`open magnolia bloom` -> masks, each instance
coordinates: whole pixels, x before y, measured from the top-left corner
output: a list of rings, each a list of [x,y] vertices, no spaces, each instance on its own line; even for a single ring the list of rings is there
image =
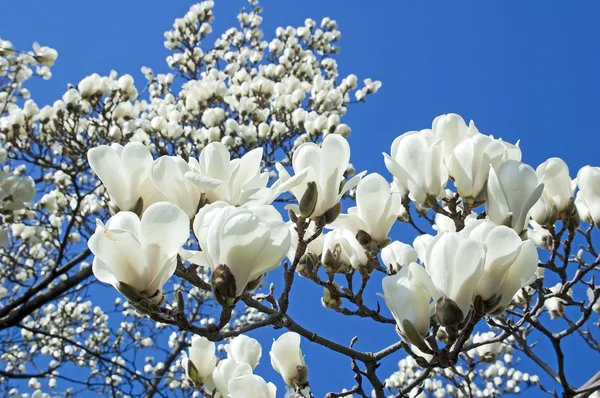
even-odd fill
[[[272,383],[267,383],[264,379],[257,375],[252,374],[248,374],[231,379],[228,384],[229,394],[229,398],[276,398],[276,386]]]
[[[234,378],[252,374],[253,370],[249,364],[245,363],[239,363],[232,359],[226,358],[219,361],[212,374],[212,382],[219,393],[224,397],[229,397],[229,381]]]
[[[305,364],[304,357],[300,348],[301,336],[294,332],[287,332],[280,336],[277,340],[273,342],[270,354],[272,368],[281,375],[287,385],[293,387],[303,387],[307,381],[307,368]]]
[[[290,233],[280,214],[274,207],[269,205],[237,208],[225,202],[220,201],[203,207],[194,218],[193,229],[202,250],[187,258],[191,262],[205,266],[209,266],[212,272],[211,281],[215,297],[220,304],[227,306],[232,305],[252,282],[258,282],[263,274],[278,267],[288,251],[290,244]]]
[[[156,188],[167,200],[184,210],[190,219],[194,217],[200,204],[201,190],[195,184],[184,178],[185,174],[190,170],[190,165],[178,156],[162,156],[153,162],[150,174],[150,179]],[[219,185],[215,181],[214,186]]]
[[[348,209],[348,214],[340,214],[331,226],[345,228],[356,234],[360,231],[366,232],[372,240],[378,243],[384,243],[399,213],[401,204],[401,198],[399,194],[391,192],[390,185],[381,175],[375,173],[367,176],[359,182],[356,191],[356,200],[357,206]]]
[[[327,213],[326,222],[331,223],[339,213],[338,203],[345,193],[356,186],[364,174],[364,172],[357,175],[345,182],[340,189],[340,185],[344,179],[344,174],[348,166],[350,157],[350,147],[345,138],[336,134],[331,134],[324,138],[321,146],[311,142],[300,145],[293,153],[292,164],[295,174],[306,173],[301,183],[289,189],[300,204],[305,193],[309,188],[309,183],[316,183],[316,190],[310,194],[316,195],[314,207],[308,216],[312,219],[316,219]],[[285,184],[291,177],[283,167],[278,167],[280,184]]]
[[[448,173],[443,161],[441,142],[434,142],[431,130],[408,132],[396,138],[393,142],[391,148],[391,155],[383,154],[387,169],[398,179],[398,183],[408,189],[410,199],[422,205],[426,205],[431,199],[435,200],[445,194],[444,189],[448,179]]]
[[[215,343],[210,341],[204,337],[194,335],[191,340],[191,345],[189,349],[189,358],[183,351],[182,366],[186,373],[187,378],[196,386],[204,385],[208,381],[210,380],[217,363],[217,358],[215,354]]]
[[[574,199],[575,183],[571,180],[567,164],[561,158],[550,158],[539,166],[535,171],[540,182],[544,184],[543,192],[541,197],[531,209],[530,214],[533,219],[541,225],[553,224],[563,216],[570,217],[575,210],[573,201]]]
[[[253,369],[257,366],[262,355],[262,347],[257,340],[242,334],[243,335],[236,336],[225,348],[229,358],[234,360],[238,363],[246,363]]]
[[[115,143],[110,146],[103,145],[90,149],[87,154],[90,166],[95,173],[102,182],[109,195],[112,202],[122,211],[134,211],[139,214],[152,203],[164,199],[157,191],[148,178],[152,164],[152,156],[146,147],[138,142],[131,142],[123,146]],[[141,206],[138,202],[142,200]]]
[[[531,166],[514,160],[509,160],[501,164],[497,173],[491,166],[487,187],[486,212],[490,220],[499,225],[506,225],[514,229],[518,234],[522,233],[528,223],[530,210],[541,196],[544,189],[544,184],[539,182],[537,175]]]
[[[23,209],[34,201],[35,195],[35,182],[31,176],[22,176],[0,171],[0,210],[9,211],[15,211]]]
[[[368,260],[365,250],[355,237],[353,233],[348,230],[333,230],[326,233],[323,242],[323,247],[321,259],[323,266],[329,271],[335,273],[346,273],[351,271],[351,268],[357,269],[367,264]]]
[[[520,151],[509,151],[504,142],[494,139],[489,136],[480,133],[476,133],[457,144],[448,162],[448,167],[449,175],[453,178],[457,191],[471,206],[482,204],[485,198],[486,190],[486,186],[489,174],[490,166],[497,170],[501,163],[509,159],[520,161],[521,157]]]
[[[430,326],[431,301],[437,299],[439,294],[426,271],[421,265],[413,262],[407,266],[402,268],[397,274],[384,277],[382,281],[383,294],[377,294],[385,299],[385,303],[390,310],[397,324],[399,333],[413,343],[418,345],[427,334]]]
[[[467,315],[473,300],[474,293],[479,279],[482,274],[485,257],[485,249],[482,244],[473,239],[463,237],[459,232],[443,232],[435,237],[429,246],[426,254],[425,267],[433,283],[439,291],[441,297],[437,302],[436,314],[441,326],[454,326],[460,324]]]
[[[203,149],[198,160],[189,158],[190,170],[185,173],[185,178],[198,186],[204,193],[207,200],[211,203],[217,201],[224,201],[237,206],[247,203],[253,195],[262,189],[265,189],[269,179],[268,173],[261,173],[261,165],[263,149],[257,148],[248,152],[239,159],[230,159],[230,153],[226,146],[219,142],[213,142]]]
[[[577,207],[577,210],[581,219],[590,224],[600,225],[600,167],[584,166],[579,171],[577,175],[577,186],[580,188],[575,202]]]
[[[475,294],[481,298],[484,312],[492,312],[498,308],[500,303],[508,304],[519,289],[533,282],[536,278],[536,271],[538,263],[538,254],[534,243],[530,240],[523,241],[513,229],[505,226],[499,226],[488,220],[478,220],[467,224],[460,234],[484,244],[486,249],[484,268],[478,282]]]
[[[189,220],[183,211],[176,206],[163,201],[150,206],[143,214],[141,220],[132,212],[119,212],[104,225],[99,221],[95,232],[87,244],[95,257],[93,263],[93,274],[102,282],[111,284],[127,297],[133,304],[147,298],[158,304],[163,301],[162,287],[175,271],[177,254],[189,237]]]
[[[417,251],[411,246],[399,241],[395,241],[381,250],[381,256],[384,266],[397,272],[403,267],[413,262],[417,262],[418,256]]]

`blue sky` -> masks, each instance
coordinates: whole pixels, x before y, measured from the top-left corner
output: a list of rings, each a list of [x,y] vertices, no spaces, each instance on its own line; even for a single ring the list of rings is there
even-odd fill
[[[358,170],[376,171],[388,177],[380,152],[388,152],[393,138],[406,131],[429,127],[434,117],[442,113],[455,112],[475,121],[481,131],[514,142],[520,139],[525,161],[535,167],[549,157],[560,156],[570,165],[572,178],[584,164],[598,164],[599,134],[596,115],[600,105],[600,44],[599,3],[591,1],[565,2],[549,1],[509,2],[364,2],[303,0],[292,2],[264,1],[264,36],[270,40],[277,26],[300,26],[307,16],[319,21],[324,15],[336,19],[342,32],[341,51],[338,60],[341,75],[355,73],[360,79],[369,77],[383,81],[382,89],[365,104],[352,107],[344,121],[352,127],[352,161]],[[193,2],[126,1],[106,0],[102,2],[74,2],[15,1],[4,3],[0,37],[13,42],[19,48],[28,50],[33,41],[56,48],[60,54],[51,81],[36,81],[29,85],[38,105],[52,102],[61,96],[69,82],[74,84],[91,73],[108,74],[111,68],[141,79],[140,67],[147,64],[157,72],[167,72],[163,35],[176,17],[182,16]],[[302,280],[293,290],[291,312],[304,326],[348,344],[354,335],[359,335],[358,349],[376,350],[397,339],[392,329],[370,328],[371,323],[345,319],[320,308],[319,290]],[[310,346],[308,342],[303,344],[316,397],[354,384],[345,358]],[[237,10],[246,4],[241,0],[217,1],[213,30],[217,35],[236,23]],[[282,387],[281,379],[270,369],[268,355],[270,340],[280,332],[264,331],[257,334],[264,344],[265,355],[257,372]],[[569,363],[568,373],[576,385],[595,370],[582,366],[583,360],[597,361],[584,355]],[[394,229],[394,238],[411,242],[414,235],[404,226]],[[387,362],[379,373],[384,376],[394,369],[397,358]],[[525,361],[523,366],[530,371],[534,370]]]

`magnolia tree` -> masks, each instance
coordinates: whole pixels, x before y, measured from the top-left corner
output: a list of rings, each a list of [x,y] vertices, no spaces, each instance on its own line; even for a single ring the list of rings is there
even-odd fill
[[[585,166],[575,174],[561,158],[551,158],[535,168],[523,162],[520,147],[482,133],[455,113],[435,117],[431,128],[400,134],[382,156],[389,175],[356,173],[350,161],[349,126],[341,122],[350,105],[376,92],[382,83],[366,79],[360,88],[355,75],[339,76],[335,59],[340,32],[334,19],[306,20],[303,26],[278,28],[270,42],[263,37],[261,7],[254,1],[238,15],[239,27],[227,30],[209,46],[213,1],[196,4],[165,33],[170,73],[156,74],[145,66],[146,84],[137,87],[130,75],[87,76],[51,105],[38,107],[23,84],[34,74],[48,80],[58,52],[34,43],[33,51],[18,51],[7,41],[0,41],[0,124],[1,142],[0,207],[2,223],[0,238],[0,386],[5,396],[48,396],[96,393],[115,396],[312,397],[310,383],[327,376],[308,371],[320,349],[337,352],[340,365],[351,368],[346,390],[329,392],[326,397],[488,397],[540,390],[556,397],[586,397],[600,388],[599,369],[586,369],[588,382],[575,384],[565,362],[572,345],[599,352],[598,319],[600,288],[593,282],[600,265],[594,234],[600,225],[600,167]],[[304,327],[290,309],[291,292],[301,283],[316,284],[323,295],[304,298],[302,305],[323,305],[322,311],[360,318],[369,325],[350,342]],[[360,345],[385,329],[397,331],[397,341],[369,352]],[[413,242],[399,242],[389,233],[396,223],[419,234]],[[269,362],[282,380],[267,380],[254,371],[260,360]],[[258,328],[274,328],[278,337],[271,343],[249,337]],[[110,305],[103,283],[118,290],[118,298]],[[534,374],[519,370],[523,359],[538,367]],[[391,375],[378,370],[383,362],[398,365]],[[281,283],[271,283],[270,273],[279,273]]]

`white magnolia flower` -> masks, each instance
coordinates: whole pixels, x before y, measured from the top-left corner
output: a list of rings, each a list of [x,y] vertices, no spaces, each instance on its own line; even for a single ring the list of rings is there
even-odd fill
[[[226,358],[218,362],[218,363],[212,374],[212,382],[219,393],[224,397],[229,397],[229,390],[228,385],[230,380],[237,377],[248,375],[253,373],[253,370],[251,366],[245,362],[239,363],[230,358]]]
[[[428,334],[430,323],[430,301],[437,298],[438,294],[429,276],[423,267],[416,263],[411,263],[407,266],[402,268],[397,274],[384,277],[382,281],[383,295],[378,294],[384,298],[387,306],[390,310],[397,324],[398,329],[401,334],[415,344]],[[415,336],[415,330],[418,336]]]
[[[215,354],[215,343],[210,341],[204,337],[194,335],[191,340],[191,345],[189,349],[189,356],[183,351],[182,366],[186,373],[187,378],[191,380],[194,383],[205,384],[210,378],[217,363],[217,358]]]
[[[232,359],[238,363],[247,363],[253,370],[259,362],[262,355],[262,347],[258,341],[245,335],[240,335],[232,339],[229,344],[224,347],[226,351],[229,359]]]
[[[33,48],[36,58],[39,62],[45,66],[50,67],[54,64],[58,56],[58,52],[54,49],[46,46],[41,46],[36,42],[33,43]]]
[[[485,190],[488,179],[490,167],[491,166],[497,171],[501,163],[511,158],[512,152],[507,149],[503,142],[477,132],[476,134],[466,138],[456,145],[448,162],[448,168],[449,174],[453,179],[458,193],[471,205],[482,200],[485,196]],[[518,153],[518,159],[512,159],[520,162],[520,150]]]
[[[385,267],[393,270],[397,272],[403,267],[413,262],[417,262],[418,256],[417,251],[411,246],[399,241],[395,241],[381,250],[381,255],[382,261]]]
[[[586,293],[588,300],[590,303],[595,302],[592,306],[592,310],[597,313],[600,313],[600,299],[595,299],[594,295],[594,291],[592,288],[588,287]]]
[[[544,302],[544,305],[548,312],[550,316],[553,320],[564,316],[565,306],[565,300],[559,297],[556,296],[547,298]],[[550,287],[550,292],[554,294],[559,293],[562,288],[562,283],[558,283],[554,286]],[[571,291],[569,288],[567,295],[571,296]]]
[[[265,273],[278,267],[289,249],[290,243],[290,233],[279,212],[273,207],[269,205],[240,208],[229,205],[225,202],[215,202],[202,208],[194,218],[193,229],[202,251],[195,254],[189,261],[205,266],[209,266],[212,272],[213,292],[220,303],[228,302],[228,306],[243,293],[249,283],[256,281]]]
[[[301,200],[308,187],[308,182],[315,182],[318,196],[316,206],[310,218],[318,218],[338,204],[343,194],[356,186],[364,173],[356,175],[344,183],[340,190],[340,185],[344,178],[344,174],[348,166],[350,157],[350,148],[345,138],[336,134],[329,134],[323,141],[321,146],[314,143],[305,143],[299,146],[293,154],[292,163],[295,174],[306,173],[301,183],[290,190],[297,200]],[[282,166],[278,167],[280,183],[285,184],[291,177]]]
[[[272,347],[270,352],[271,364],[274,370],[280,374],[284,380],[286,384],[292,387],[297,386],[302,386],[306,383],[307,377],[307,370],[302,352],[300,348],[301,336],[294,332],[287,332],[280,336],[277,340],[273,342]]]
[[[467,353],[469,357],[474,358],[478,356],[482,358],[491,356],[495,358],[495,357],[503,352],[504,348],[502,342],[490,342],[497,337],[495,333],[490,331],[491,332],[479,333],[475,333],[472,338],[472,344],[478,344],[487,342],[491,343],[480,345],[475,348],[469,350]]]
[[[333,230],[325,234],[323,241],[322,258],[322,262],[325,267],[330,267],[335,272],[345,273],[350,271],[350,267],[357,269],[367,264],[368,260],[365,250],[358,241],[353,233],[348,230]]]
[[[600,225],[600,167],[584,166],[579,171],[577,175],[577,185],[579,189],[575,203],[580,217],[583,221],[592,224]]]
[[[11,211],[15,211],[23,209],[33,202],[35,197],[35,182],[31,176],[22,176],[2,171],[0,171],[0,210]]]
[[[136,142],[130,142],[124,147],[118,144],[104,145],[90,149],[87,154],[90,166],[101,181],[108,192],[111,200],[121,211],[133,211],[141,198],[145,209],[152,203],[162,199],[148,178],[152,162],[152,156],[148,150],[143,144]]]
[[[433,283],[440,292],[441,296],[452,301],[462,313],[446,314],[459,323],[468,314],[473,298],[477,283],[482,273],[485,259],[485,250],[482,244],[473,239],[463,237],[460,233],[452,232],[443,232],[435,237],[431,243],[426,254],[425,267]],[[452,309],[446,312],[454,312]]]
[[[442,157],[442,148],[439,142],[431,143],[431,130],[408,132],[396,138],[393,142],[391,148],[391,155],[384,154],[386,167],[398,180],[399,184],[408,190],[410,199],[422,205],[427,204],[429,198],[437,199],[445,194],[444,190],[448,177],[448,173]]]
[[[528,222],[529,214],[530,210],[540,197],[544,188],[544,184],[539,182],[538,178],[534,170],[528,165],[517,161],[509,160],[501,165],[497,173],[493,168],[490,168],[487,190],[486,212],[490,220],[498,224],[506,224],[515,230],[519,234],[523,231]]]
[[[505,226],[499,226],[488,220],[477,220],[467,225],[459,234],[484,244],[486,249],[483,272],[477,283],[476,294],[481,297],[488,307],[486,311],[491,312],[495,310],[500,303],[507,305],[519,289],[533,282],[536,278],[536,271],[538,263],[538,256],[536,248],[533,242],[529,240],[523,241],[513,229]]]
[[[540,182],[544,184],[542,196],[530,210],[531,218],[541,225],[552,224],[564,215],[569,216],[572,214],[563,214],[572,203],[575,187],[570,177],[567,164],[561,158],[550,158],[539,166],[535,171]],[[572,206],[570,211],[573,211]]]
[[[230,398],[276,398],[276,386],[272,383],[268,383],[261,377],[253,374],[249,374],[231,379],[228,386]]]
[[[335,227],[339,227],[348,229],[355,234],[361,231],[367,232],[373,240],[378,243],[384,242],[387,238],[387,236],[398,216],[401,205],[401,198],[399,194],[391,192],[390,185],[381,175],[375,173],[367,176],[360,181],[356,189],[356,200],[357,206],[348,209],[348,214],[343,214],[339,215],[332,225]]]
[[[249,201],[252,195],[265,188],[269,180],[268,173],[261,173],[261,165],[263,149],[258,148],[248,152],[239,159],[230,159],[230,153],[226,146],[219,142],[213,142],[203,149],[198,160],[191,158],[189,162],[192,169],[185,174],[186,178],[201,188],[209,202],[224,201],[236,206],[242,205]]]
[[[93,263],[93,274],[102,282],[111,284],[122,292],[126,291],[120,284],[125,283],[143,297],[150,297],[156,302],[163,302],[162,287],[175,271],[177,254],[189,237],[189,220],[181,209],[169,203],[163,202],[151,205],[143,214],[141,220],[133,212],[119,212],[104,225],[99,221],[95,232],[87,243],[95,257]]]
[[[432,131],[436,140],[441,140],[442,150],[442,155],[445,162],[449,161],[457,144],[461,142],[462,140],[479,132],[472,121],[468,127],[464,120],[460,115],[449,113],[436,117],[432,124]]]
[[[178,156],[162,156],[153,162],[150,173],[150,179],[156,188],[167,200],[184,210],[190,219],[194,217],[198,209],[202,192],[196,185],[185,178],[186,173],[190,171],[190,165]]]
[[[531,220],[529,224],[532,227],[527,230],[527,238],[534,242],[534,244],[538,247],[548,251],[552,250],[553,244],[553,238],[550,232],[539,224],[532,220]]]

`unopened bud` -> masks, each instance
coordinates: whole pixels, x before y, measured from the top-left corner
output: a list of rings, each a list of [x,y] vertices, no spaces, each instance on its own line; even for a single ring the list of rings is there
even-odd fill
[[[402,322],[402,330],[404,337],[408,339],[411,343],[418,347],[423,345],[423,338],[421,335],[410,321],[405,318]]]
[[[314,253],[309,251],[304,254],[301,258],[295,271],[301,276],[308,278],[313,274],[318,261],[318,256]]]
[[[441,297],[436,304],[436,317],[440,325],[446,327],[459,325],[464,319],[464,314],[458,306],[454,301],[446,297]]]
[[[338,203],[324,213],[322,217],[326,218],[325,219],[325,224],[331,224],[338,216],[341,213],[342,209],[342,205],[339,201]]]
[[[372,240],[371,236],[366,232],[360,229],[356,235],[356,238],[361,245],[364,246],[369,244]]]
[[[306,366],[298,366],[296,367],[297,371],[297,375],[295,381],[294,379],[294,384],[298,387],[302,388],[306,386],[307,383],[308,369]]]
[[[213,293],[217,302],[224,307],[230,307],[235,303],[236,297],[236,283],[235,278],[228,266],[224,264],[221,264],[216,267],[211,276],[211,284]]]
[[[309,218],[315,210],[318,200],[318,191],[317,184],[313,181],[307,183],[307,188],[301,198],[299,203],[300,215],[305,218]]]
[[[201,384],[199,373],[197,369],[193,363],[192,360],[188,360],[187,363],[187,374],[190,379],[194,385],[194,386],[199,387]]]
[[[288,215],[291,222],[296,223],[298,219],[297,215],[296,214],[292,209],[288,209]]]
[[[135,289],[131,286],[127,284],[124,282],[118,282],[116,287],[119,292],[125,296],[128,301],[134,304],[139,302],[145,298]]]
[[[333,293],[325,286],[323,297],[321,301],[323,306],[323,307],[333,309],[339,309],[342,304],[342,300],[338,293]],[[333,284],[337,292],[338,285],[334,282]]]

